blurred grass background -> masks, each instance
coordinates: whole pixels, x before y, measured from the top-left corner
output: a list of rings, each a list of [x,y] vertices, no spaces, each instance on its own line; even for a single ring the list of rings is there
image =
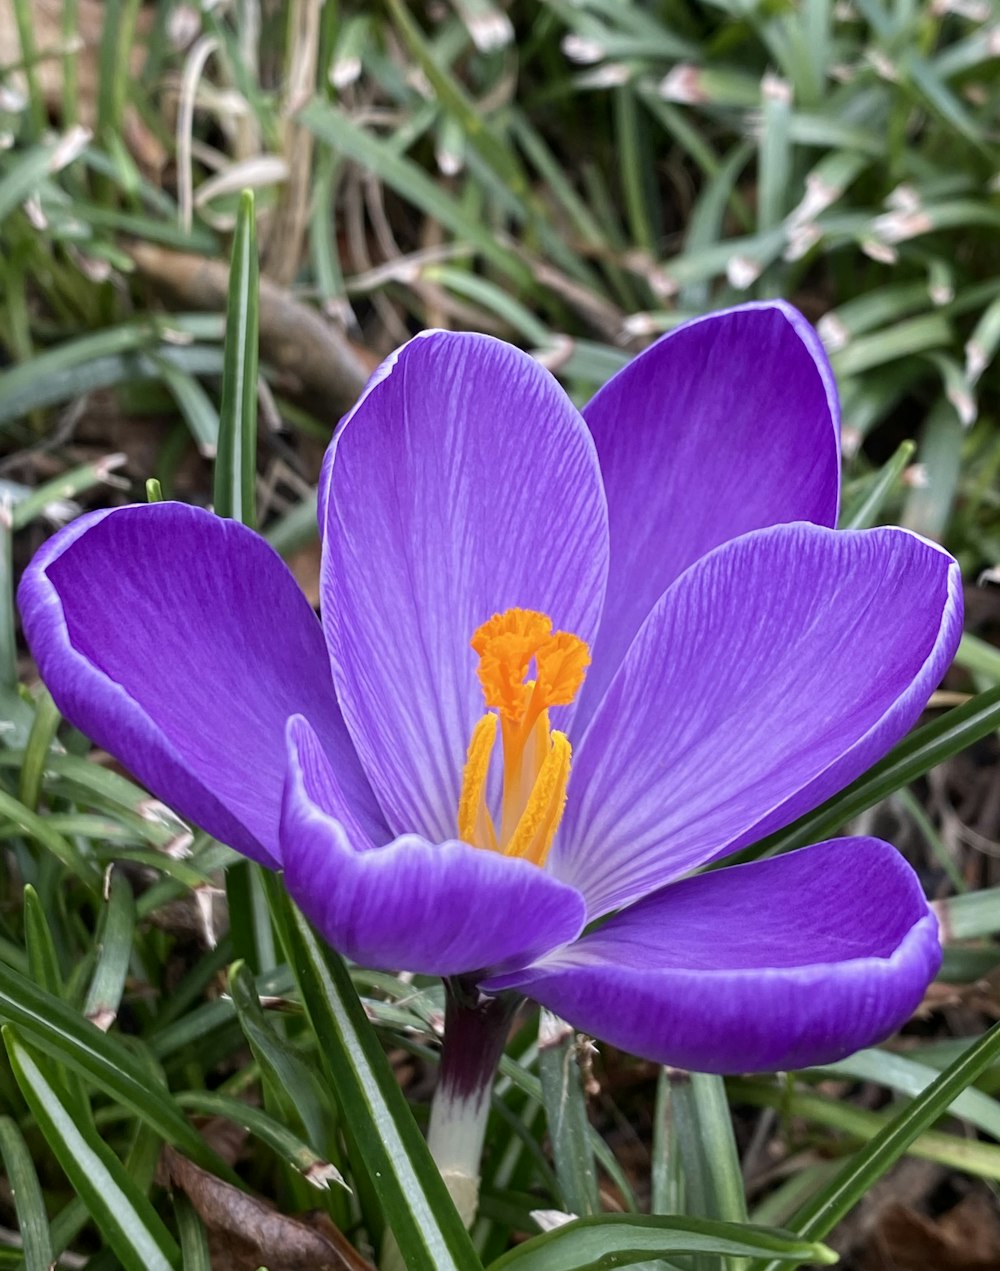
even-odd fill
[[[122,1035],[205,1115],[234,1116],[216,1097],[257,1091],[264,1061],[243,1055],[253,1010],[224,1008],[217,987],[234,950],[229,935],[213,945],[216,871],[230,854],[177,825],[119,773],[85,761],[86,742],[64,731],[46,695],[17,687],[30,670],[18,641],[11,580],[44,535],[87,505],[138,500],[152,475],[168,496],[210,502],[219,417],[228,258],[241,190],[255,190],[261,261],[258,493],[262,527],[316,598],[315,479],[325,443],[377,360],[428,325],[487,330],[530,348],[581,402],[648,341],[689,316],[754,297],[787,296],[817,324],[834,363],[844,404],[845,523],[900,522],[947,543],[973,585],[957,691],[998,685],[1000,518],[1000,16],[989,0],[588,0],[337,3],[333,0],[242,0],[200,5],[168,0],[0,0],[0,833],[14,865],[2,887],[0,959]],[[939,1012],[919,1055],[928,1072],[954,1058],[956,1041],[997,1015],[1000,824],[994,740],[865,816],[917,860],[933,893],[948,899],[950,978],[930,1004]],[[852,1108],[837,1095],[867,1081],[912,1094],[920,1074],[864,1062],[793,1087],[766,1080],[731,1087],[743,1105],[769,1108],[740,1139],[752,1202],[762,1220],[783,1221],[829,1174],[830,1159],[878,1131],[882,1096]],[[482,1244],[496,1253],[527,1212],[529,1190],[559,1185],[545,1159],[540,1103],[514,1081],[506,1095],[529,1140],[494,1153]],[[648,1070],[609,1058],[597,1117],[624,1160],[648,1162],[653,1103]],[[287,1111],[267,1081],[245,1177],[291,1210],[312,1204],[299,1148],[273,1128]],[[82,1236],[94,1269],[118,1265],[86,1224],[101,1220],[64,1189],[8,1068],[0,1065],[0,1094],[35,1149],[60,1249]],[[433,992],[372,976],[361,984],[381,1028],[414,1051],[438,1008]],[[95,1112],[144,1194],[151,1188],[160,1139],[104,1087]],[[933,1168],[1000,1182],[1000,1147],[945,1133],[921,1145]],[[599,1145],[607,1196],[628,1207],[639,1184]],[[344,1161],[337,1132],[291,1118],[324,1159]],[[258,986],[279,997],[291,988],[275,968],[260,964]],[[113,860],[129,867],[104,894],[93,877]],[[998,1137],[993,1100],[976,1108],[978,1131]],[[346,1230],[359,1215],[336,1197],[329,1215]],[[400,1070],[420,1087],[423,1060]],[[659,1198],[678,1198],[661,1170]],[[195,1230],[182,1205],[179,1234]],[[523,1043],[525,1071],[538,1056]]]
[[[5,450],[45,448],[51,470],[76,456],[70,415],[113,386],[117,411],[131,420],[151,416],[164,431],[142,457],[170,491],[187,444],[210,453],[217,427],[220,324],[192,312],[220,312],[228,241],[240,188],[256,189],[262,247],[265,429],[264,482],[312,475],[298,439],[326,437],[371,362],[427,324],[485,329],[531,347],[582,399],[655,335],[690,315],[753,297],[786,295],[819,324],[842,386],[849,477],[859,483],[909,438],[920,443],[887,504],[893,517],[950,543],[971,575],[1000,559],[998,396],[994,359],[1000,340],[1000,22],[987,0],[859,2],[560,0],[502,8],[490,0],[368,6],[306,0],[139,4],[137,0],[3,0],[0,45],[5,87],[0,103],[0,231],[3,247],[0,341],[9,368],[0,381],[0,433]]]

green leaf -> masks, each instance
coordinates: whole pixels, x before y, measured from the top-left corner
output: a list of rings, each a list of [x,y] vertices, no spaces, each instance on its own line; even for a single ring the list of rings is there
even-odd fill
[[[252,528],[256,525],[256,489],[257,381],[259,350],[259,265],[255,229],[254,197],[251,191],[245,191],[241,197],[232,251],[227,309],[224,363],[215,473],[214,504],[218,515],[239,520]]]
[[[275,875],[267,874],[265,880],[274,919],[316,1038],[323,1068],[342,1110],[349,1116],[352,1135],[387,1217],[408,1271],[471,1271],[482,1266],[362,1006],[341,959],[321,943],[306,920],[292,904]]]
[[[103,904],[96,936],[97,962],[84,1006],[84,1016],[106,1032],[117,1017],[129,968],[136,926],[135,904],[131,884],[122,872],[112,869],[107,879]]]
[[[786,1261],[826,1266],[835,1264],[837,1256],[825,1246],[773,1229],[693,1218],[609,1214],[575,1221],[521,1244],[492,1263],[487,1271],[595,1271],[643,1262],[659,1255],[708,1254],[726,1256],[766,1256]]]
[[[297,1121],[309,1142],[318,1148],[327,1138],[327,1124],[330,1119],[315,1072],[274,1029],[261,1006],[254,978],[245,962],[236,962],[230,969],[228,978],[231,1001],[237,1012],[241,1027],[264,1079],[275,1093],[286,1122]]]
[[[586,1103],[580,1069],[576,1034],[573,1028],[543,1008],[540,1015],[538,1051],[539,1074],[556,1172],[565,1209],[580,1217],[595,1214],[600,1210],[595,1168]]]
[[[956,664],[991,682],[1000,684],[1000,649],[984,640],[966,631],[962,638],[955,658]]]
[[[823,1239],[875,1184],[920,1135],[927,1130],[1000,1054],[1000,1022],[969,1048],[854,1156],[843,1167],[797,1214],[792,1227],[804,1238]],[[777,1271],[776,1263],[770,1262],[766,1271]]]
[[[92,861],[86,858],[75,844],[51,828],[47,820],[4,791],[0,789],[0,819],[9,819],[23,834],[37,842],[63,864],[65,868],[94,892],[99,891],[101,880],[100,872]]]
[[[211,399],[196,378],[162,357],[155,357],[154,361],[164,383],[170,392],[184,418],[201,454],[208,458],[213,458],[217,455],[219,435],[219,414]]]
[[[61,720],[61,716],[50,694],[43,688],[37,699],[34,719],[29,734],[20,775],[19,792],[21,802],[32,811],[37,810],[45,765],[50,747]]]
[[[945,898],[934,903],[941,929],[942,941],[946,943],[957,940],[976,939],[995,935],[1000,929],[1000,888],[992,887]],[[1000,1133],[993,1136],[1000,1139]]]
[[[347,1186],[339,1171],[287,1128],[263,1110],[238,1099],[218,1092],[190,1091],[177,1096],[177,1104],[200,1115],[213,1118],[221,1117],[245,1129],[265,1143],[293,1169],[302,1174],[314,1187],[325,1189],[332,1181]]]
[[[895,489],[915,453],[916,445],[912,441],[904,440],[889,460],[873,476],[860,495],[844,512],[841,518],[840,528],[850,530],[867,528],[875,524],[885,502]]]
[[[31,978],[45,991],[57,997],[61,996],[63,989],[63,981],[57,952],[48,916],[34,886],[28,883],[24,888],[23,899],[24,938]]]
[[[198,1215],[190,1201],[183,1193],[175,1192],[173,1197],[184,1271],[212,1271],[210,1253],[206,1231]]]
[[[18,155],[15,163],[10,166],[0,181],[0,222],[39,189],[39,187],[52,171],[57,158],[59,142],[50,142],[34,146]]]
[[[493,264],[506,275],[523,285],[531,285],[530,273],[513,250],[502,244],[489,226],[449,196],[441,186],[430,178],[415,164],[395,152],[384,140],[358,127],[342,112],[314,96],[298,115],[298,121],[322,141],[374,173],[387,185],[450,231],[463,243],[471,243]]]
[[[47,1054],[65,1063],[136,1114],[163,1137],[204,1168],[215,1172],[229,1182],[239,1183],[237,1176],[220,1160],[182,1114],[166,1087],[151,1079],[147,1068],[114,1037],[103,1033],[66,1004],[0,962],[0,1018],[8,1020],[44,1047]]]
[[[160,346],[155,359],[136,345],[141,343],[142,332],[117,329],[81,338],[41,354],[0,374],[0,426],[19,419],[32,410],[57,404],[96,390],[126,383],[160,379],[161,362],[172,363],[193,374],[218,374],[222,368],[222,351],[204,344],[187,347]],[[113,341],[102,338],[113,336],[133,335],[131,346],[118,351],[98,355],[96,349]],[[146,332],[145,341],[151,342],[151,333]]]
[[[15,502],[12,511],[12,524],[15,531],[23,529],[52,506],[104,485],[107,481],[110,473],[124,462],[126,456],[119,454],[111,454],[79,466],[25,492],[25,496]]]
[[[682,1153],[679,1168],[684,1178],[685,1212],[689,1215],[739,1223],[748,1221],[740,1164],[724,1082],[721,1077],[711,1074],[690,1073],[678,1080],[675,1086],[671,1108],[676,1130],[676,1149]],[[735,1271],[734,1263],[727,1262],[731,1269]]]
[[[117,1157],[92,1128],[78,1122],[67,1107],[53,1081],[49,1064],[8,1025],[2,1031],[13,1073],[46,1140],[97,1226],[127,1271],[170,1271],[180,1266],[180,1252],[164,1224]]]
[[[801,1118],[829,1128],[860,1142],[866,1142],[878,1136],[890,1121],[889,1113],[859,1107],[841,1098],[761,1079],[733,1080],[727,1086],[734,1101],[775,1108],[788,1116]],[[1000,1180],[1000,1147],[961,1135],[929,1130],[920,1134],[906,1149],[912,1155],[991,1180]]]
[[[28,962],[28,974],[41,989],[61,999],[64,995],[64,983],[49,915],[34,887],[29,884],[24,887],[23,900],[24,936]],[[60,1065],[57,1073],[68,1102],[72,1103],[76,1115],[82,1119],[91,1117],[90,1105],[82,1082],[78,1074]]]
[[[878,1049],[865,1049],[846,1059],[810,1070],[820,1075],[874,1082],[890,1087],[909,1097],[920,1095],[939,1074],[936,1069],[909,1057]],[[959,1094],[949,1108],[951,1115],[963,1119],[1000,1142],[1000,1103],[980,1090],[968,1087]],[[994,890],[991,901],[996,904],[997,896]]]
[[[15,1209],[23,1254],[23,1271],[51,1271],[55,1260],[43,1194],[26,1144],[15,1122],[6,1115],[0,1118],[0,1148]]]

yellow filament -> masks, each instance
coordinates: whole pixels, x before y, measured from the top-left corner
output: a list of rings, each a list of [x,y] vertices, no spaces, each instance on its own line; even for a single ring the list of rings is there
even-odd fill
[[[571,759],[571,748],[565,734],[553,730],[549,749],[544,759],[536,781],[512,836],[503,848],[506,854],[525,858],[540,866],[544,863],[551,846],[565,806]]]
[[[478,673],[487,706],[498,713],[484,715],[475,726],[468,750],[458,811],[458,836],[472,845],[522,857],[542,866],[550,849],[564,809],[572,752],[565,735],[550,728],[548,708],[573,702],[591,659],[587,643],[569,632],[554,631],[550,617],[532,610],[510,609],[495,615],[477,629],[470,643],[480,659]],[[488,777],[495,746],[499,716],[503,767],[499,833],[488,806]],[[526,678],[534,665],[534,679]]]
[[[543,709],[530,727],[513,724],[507,719],[501,718],[501,734],[503,750],[503,789],[501,815],[500,841],[505,844],[514,833],[519,819],[540,773],[549,745],[549,722],[547,710]],[[526,688],[530,690],[534,687],[530,684]]]
[[[488,772],[497,733],[497,717],[488,713],[480,719],[474,729],[468,750],[458,811],[458,833],[462,840],[473,845],[498,850],[495,831],[486,803]]]

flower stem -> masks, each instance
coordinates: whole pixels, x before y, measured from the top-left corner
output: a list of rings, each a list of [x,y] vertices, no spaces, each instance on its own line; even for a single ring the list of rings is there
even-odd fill
[[[470,1227],[477,1211],[481,1159],[493,1080],[506,1043],[510,1022],[520,1000],[514,993],[485,998],[471,981],[455,979],[446,981],[446,1005],[445,1028],[438,1082],[432,1102],[427,1142],[465,1225]]]

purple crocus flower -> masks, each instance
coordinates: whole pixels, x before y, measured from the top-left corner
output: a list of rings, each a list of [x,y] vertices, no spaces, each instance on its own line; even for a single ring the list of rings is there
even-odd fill
[[[334,948],[366,965],[467,978],[488,993],[508,988],[533,997],[581,1029],[650,1059],[706,1071],[766,1070],[827,1062],[882,1038],[908,1017],[940,963],[937,928],[912,870],[890,846],[871,838],[840,839],[762,862],[686,877],[800,816],[862,773],[911,727],[951,660],[962,624],[957,565],[937,546],[899,528],[837,533],[840,421],[832,373],[811,327],[787,304],[763,301],[685,324],[633,360],[579,414],[550,375],[524,354],[488,336],[427,332],[378,368],[327,454],[320,492],[323,629],[280,558],[248,528],[171,502],[90,513],[58,534],[35,556],[19,591],[25,628],[42,674],[62,712],[186,817],[257,862],[282,869],[289,892]]]

